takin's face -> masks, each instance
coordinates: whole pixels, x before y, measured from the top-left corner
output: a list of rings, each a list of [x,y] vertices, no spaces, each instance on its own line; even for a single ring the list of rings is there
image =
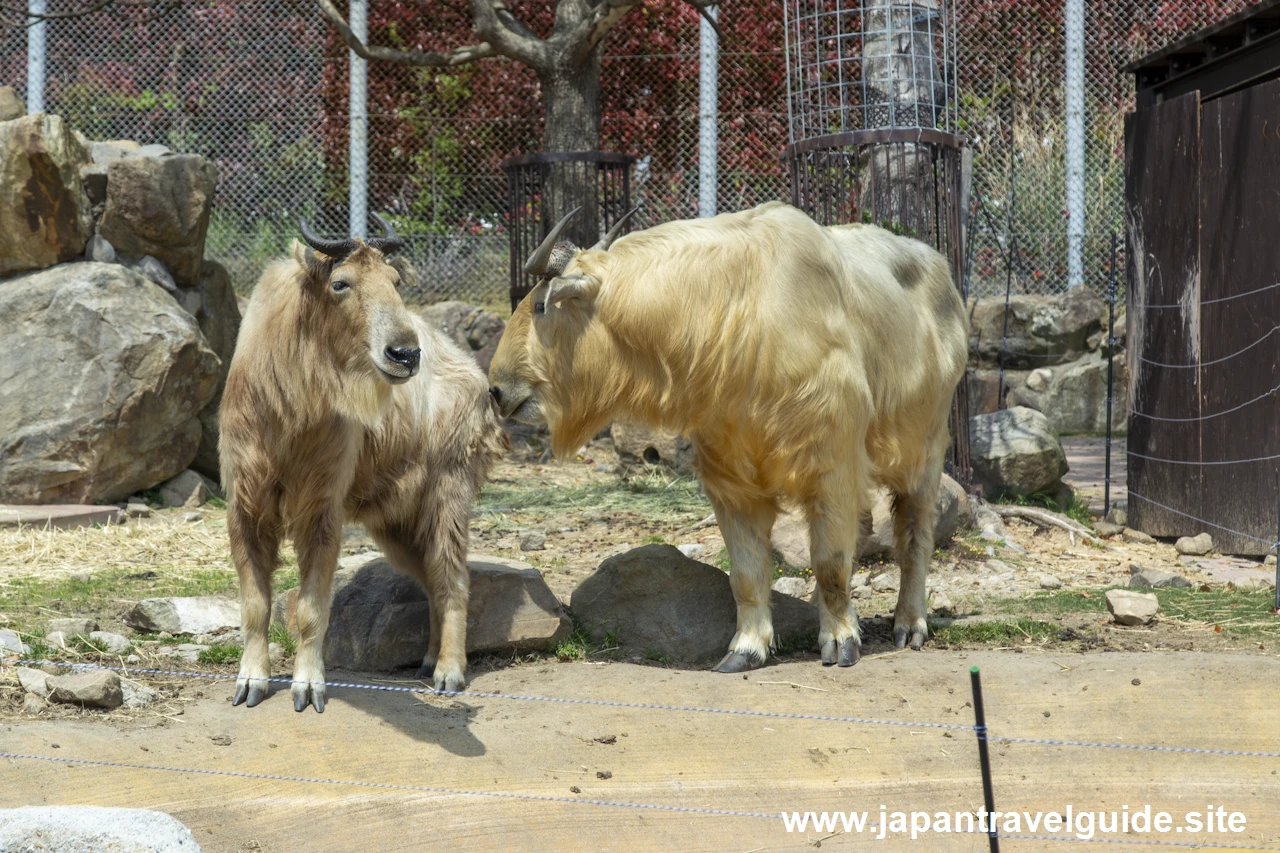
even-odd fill
[[[540,425],[555,421],[560,408],[558,399],[573,392],[574,359],[585,357],[584,339],[590,337],[595,295],[601,285],[593,277],[568,271],[564,276],[542,281],[520,302],[507,325],[490,365],[490,391],[502,415],[527,424]]]
[[[305,260],[323,337],[331,346],[335,360],[349,372],[373,376],[391,385],[405,383],[419,371],[421,354],[418,337],[397,289],[401,282],[400,264],[386,261],[380,251],[366,246],[361,246],[336,264],[323,255],[304,248]]]

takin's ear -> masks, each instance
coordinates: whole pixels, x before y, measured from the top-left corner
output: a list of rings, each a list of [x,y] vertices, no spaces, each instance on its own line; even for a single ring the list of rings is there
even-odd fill
[[[585,304],[593,300],[598,292],[600,285],[599,280],[590,275],[572,275],[552,279],[548,287],[548,291],[544,301],[548,307],[554,306],[567,302],[576,302]]]
[[[327,281],[332,271],[334,264],[333,259],[328,256],[314,250],[300,241],[294,239],[293,248],[293,258],[306,270],[308,281]]]
[[[417,286],[418,280],[416,275],[416,271],[412,264],[408,259],[401,256],[396,256],[386,262],[400,274],[400,287],[405,288],[413,288]]]

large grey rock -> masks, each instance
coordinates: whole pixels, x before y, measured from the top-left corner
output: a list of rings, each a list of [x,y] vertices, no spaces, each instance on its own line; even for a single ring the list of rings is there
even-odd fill
[[[90,203],[80,181],[79,168],[88,158],[88,153],[75,138],[69,126],[57,115],[39,113],[0,123],[0,276],[31,270],[38,270],[81,257],[92,231],[93,223]]]
[[[169,815],[152,810],[87,806],[41,806],[0,810],[0,851],[46,851],[50,853],[202,853],[189,829]]]
[[[1130,566],[1129,588],[1186,588],[1192,585],[1188,579],[1180,575],[1170,572],[1147,568],[1135,564]]]
[[[1011,297],[1009,304],[1007,334],[1005,324],[1005,305],[1003,299],[980,299],[970,307],[971,324],[970,351],[976,358],[978,367],[993,368],[999,365],[1003,339],[1006,369],[1032,370],[1073,360],[1099,346],[1107,315],[1106,303],[1085,286],[1076,286],[1062,294],[1053,296],[1023,295]]]
[[[213,634],[241,627],[239,603],[231,599],[214,596],[198,596],[145,599],[137,603],[124,617],[125,624],[136,630],[150,633],[167,632],[174,635]]]
[[[1214,545],[1211,535],[1207,533],[1201,533],[1195,536],[1187,536],[1176,539],[1175,548],[1179,554],[1195,556],[1205,556],[1213,551]]]
[[[421,315],[429,323],[443,332],[466,352],[470,352],[482,370],[487,374],[493,356],[505,328],[505,323],[498,315],[467,303],[456,301],[446,301],[430,305],[421,311]]]
[[[199,282],[212,200],[218,177],[216,169],[202,157],[195,155],[172,155],[168,156],[125,156],[111,162],[108,168],[107,202],[99,226],[101,234],[113,244],[118,252],[133,257],[154,256],[164,263],[180,287],[195,287]],[[144,148],[132,153],[141,154]]]
[[[17,674],[20,685],[25,691],[37,695],[42,698],[47,697],[51,689],[48,683],[50,676],[46,673],[40,670],[27,667],[17,667]]]
[[[634,425],[615,423],[611,427],[611,436],[620,461],[625,465],[664,465],[676,474],[690,477],[695,473],[694,466],[695,452],[691,442],[683,436]]]
[[[607,559],[572,592],[571,606],[577,621],[589,627],[593,641],[602,642],[606,631],[616,631],[622,650],[642,655],[655,651],[675,662],[699,662],[722,658],[735,632],[736,609],[727,574],[714,567],[686,558],[674,546],[653,544],[644,546]],[[778,641],[787,641],[818,630],[817,610],[812,604],[778,592],[770,592],[774,632]]]
[[[798,577],[784,576],[774,581],[771,587],[773,591],[804,600],[808,600],[814,589],[814,581]]]
[[[132,646],[131,641],[125,636],[112,632],[96,630],[89,634],[89,639],[102,645],[108,654],[125,654]]]
[[[1006,398],[1008,406],[1024,406],[1042,412],[1056,432],[1104,432],[1107,424],[1107,360],[1103,350],[1085,355],[1075,361],[1031,372],[1023,386],[1013,385]],[[1127,421],[1126,360],[1123,353],[1116,353],[1112,366],[1112,429],[1123,429]],[[1039,376],[1044,382],[1040,389],[1032,387],[1033,378]]]
[[[15,89],[9,86],[0,86],[0,122],[5,122],[20,118],[26,115],[25,105]]]
[[[353,558],[335,574],[330,622],[324,641],[324,658],[327,666],[355,670],[387,670],[420,665],[429,641],[430,616],[428,599],[418,582],[396,571],[377,553]],[[572,623],[536,568],[517,561],[479,555],[468,560],[471,581],[467,625],[467,652],[541,651],[571,633]],[[292,631],[296,631],[297,589],[278,598],[274,617]]]
[[[30,647],[23,643],[17,633],[7,629],[0,629],[0,653],[26,656],[31,653]]]
[[[50,692],[48,697],[51,702],[109,709],[119,707],[123,702],[123,694],[120,679],[114,672],[100,671],[93,671],[54,676],[50,676],[46,682]]]
[[[218,377],[218,358],[206,344],[194,320],[163,290],[139,275],[115,264],[77,263],[12,278],[0,286],[0,391],[0,501],[30,504],[121,500],[176,475],[191,463],[201,440],[199,414],[213,397]]]
[[[184,291],[179,297],[180,303],[195,318],[208,344],[222,362],[214,398],[200,413],[201,439],[192,468],[215,481],[220,480],[218,441],[218,415],[222,394],[234,351],[242,316],[229,274],[222,265],[212,261],[204,261],[199,286],[193,290]]]
[[[1158,613],[1159,605],[1157,597],[1153,594],[1133,592],[1128,590],[1114,589],[1106,591],[1107,608],[1118,624],[1129,626],[1137,626],[1149,624]]]
[[[1027,495],[1059,492],[1062,486],[1061,477],[1068,472],[1066,457],[1058,438],[1043,413],[1024,407],[1015,407],[989,414],[974,416],[970,421],[970,457],[975,481],[982,484],[987,498],[1002,495]]]
[[[936,505],[936,518],[934,528],[934,542],[940,545],[951,539],[957,531],[970,528],[974,523],[973,509],[962,487],[950,477],[943,473]],[[796,569],[810,568],[810,543],[808,523],[801,512],[791,512],[777,518],[771,536],[774,560]],[[886,488],[874,491],[872,508],[861,519],[858,552],[858,558],[891,552],[893,547],[892,497]]]

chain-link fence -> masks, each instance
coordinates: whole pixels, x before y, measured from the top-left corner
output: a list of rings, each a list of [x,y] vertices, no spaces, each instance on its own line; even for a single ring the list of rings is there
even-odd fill
[[[247,290],[270,259],[282,253],[304,215],[324,234],[345,233],[347,220],[347,50],[305,0],[234,0],[215,3],[172,0],[154,5],[113,5],[85,17],[48,22],[46,109],[62,114],[91,139],[130,138],[203,154],[216,162],[221,176],[206,252],[229,268],[238,287]],[[408,240],[421,283],[416,302],[455,298],[503,309],[508,278],[504,157],[540,150],[543,119],[537,80],[528,69],[504,59],[455,68],[425,69],[372,62],[369,71],[369,205],[391,215]],[[977,293],[1003,292],[1010,242],[1017,292],[1058,292],[1066,286],[1062,0],[955,0],[960,127],[974,153],[973,198],[980,206],[972,234],[971,282]],[[608,38],[601,76],[601,149],[638,155],[633,187],[649,223],[698,214],[698,17],[678,0],[658,0],[622,20]],[[1086,283],[1103,287],[1109,234],[1123,225],[1123,115],[1132,101],[1132,80],[1118,69],[1132,58],[1245,5],[1245,0],[1086,0]],[[779,154],[787,143],[786,79],[781,9],[767,0],[742,0],[726,6],[720,17],[718,210],[728,212],[790,195]],[[377,43],[412,44],[411,31],[468,37],[462,12],[372,1],[369,27]],[[25,90],[25,31],[0,27],[0,82]],[[49,0],[50,13],[84,7],[80,0]],[[512,2],[511,9],[536,19],[535,4]]]

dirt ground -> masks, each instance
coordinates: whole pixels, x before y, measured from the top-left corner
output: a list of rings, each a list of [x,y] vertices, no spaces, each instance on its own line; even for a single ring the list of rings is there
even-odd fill
[[[891,651],[892,589],[858,601],[869,653],[852,671],[823,669],[812,651],[793,652],[744,678],[687,671],[596,648],[579,639],[548,654],[472,660],[472,691],[962,724],[972,723],[967,666],[982,664],[993,731],[1007,735],[1278,751],[1280,620],[1270,613],[1271,592],[1237,590],[1231,581],[1262,573],[1257,560],[1180,557],[1170,544],[1108,539],[1099,548],[1070,540],[1064,531],[1008,519],[1008,548],[965,534],[936,553],[929,586],[951,602],[932,614],[934,639],[923,653]],[[27,713],[11,666],[0,667],[0,752],[444,788],[461,791],[591,799],[768,813],[794,809],[971,809],[981,805],[972,733],[480,698],[440,699],[419,694],[337,690],[324,715],[294,714],[285,691],[253,711],[228,705],[232,687],[225,681],[133,674],[160,694],[152,706],[109,713],[52,705]],[[458,850],[791,850],[820,846],[859,849],[866,837],[784,833],[780,821],[442,793],[3,759],[0,806],[69,803],[146,806],[170,812],[193,828],[205,850],[415,850],[439,844]],[[701,560],[724,567],[723,542],[695,482],[650,469],[620,479],[610,443],[592,442],[574,461],[552,462],[535,436],[500,466],[472,516],[473,553],[521,558],[538,568],[561,601],[606,557],[651,541],[702,545]],[[92,615],[105,630],[123,631],[122,615],[139,597],[235,592],[222,508],[212,503],[194,524],[172,509],[118,527],[72,531],[0,530],[0,626],[19,631],[41,653],[68,662],[125,663],[83,647],[63,652],[38,645],[49,618]],[[997,798],[1019,808],[1112,807],[1127,803],[1180,812],[1203,800],[1247,813],[1251,828],[1239,843],[1279,845],[1277,760],[1001,744],[994,748]],[[1125,584],[1132,564],[1178,572],[1194,583],[1188,590],[1160,590],[1161,617],[1149,628],[1116,627],[1105,610],[1105,589]],[[176,661],[171,656],[176,638],[135,637],[133,667],[234,674],[235,660]],[[1085,439],[1070,448],[1078,493],[1093,504],[1099,441]],[[985,839],[939,835],[918,849],[985,850]],[[358,553],[373,546],[358,527],[344,531],[344,552]],[[407,675],[353,675],[352,680],[416,686]],[[298,583],[292,555],[287,552],[277,589]],[[896,578],[896,567],[872,558],[859,571]],[[545,549],[524,552],[520,540],[532,530],[545,533]],[[1017,850],[1062,849],[1061,843],[1019,841]],[[906,849],[912,841],[876,842]]]

